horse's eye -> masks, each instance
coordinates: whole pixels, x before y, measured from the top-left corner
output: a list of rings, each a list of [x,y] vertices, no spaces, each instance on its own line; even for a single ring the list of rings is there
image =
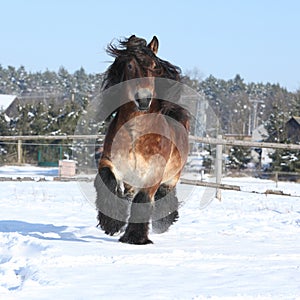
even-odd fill
[[[128,63],[127,68],[128,66],[128,70],[132,70],[133,68],[132,64],[130,63]]]

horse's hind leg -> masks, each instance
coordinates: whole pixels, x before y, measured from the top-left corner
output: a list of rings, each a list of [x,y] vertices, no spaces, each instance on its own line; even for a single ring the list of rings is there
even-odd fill
[[[96,203],[96,207],[98,211],[98,216],[99,226],[104,230],[107,235],[112,235],[120,231],[125,224],[128,216],[128,199],[124,198],[120,198],[117,194],[118,190],[117,180],[112,172],[109,167],[105,167],[100,169],[96,177],[94,184],[97,194]]]
[[[152,243],[152,242],[148,237],[148,233],[149,221],[151,216],[152,210],[152,206],[151,199],[148,193],[144,191],[139,191],[132,201],[130,216],[128,225],[124,234],[120,239],[120,242],[132,244],[136,244],[140,245]]]
[[[153,214],[152,219],[152,230],[157,233],[162,233],[168,230],[169,227],[175,222],[176,222],[179,217],[178,210],[179,201],[176,195],[176,187],[170,187],[166,185],[161,185],[157,191],[155,195],[155,201]]]

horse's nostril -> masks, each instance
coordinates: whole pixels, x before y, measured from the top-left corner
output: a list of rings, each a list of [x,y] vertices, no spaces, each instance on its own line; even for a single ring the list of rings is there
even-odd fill
[[[151,98],[147,98],[145,99],[141,99],[137,100],[138,108],[141,110],[145,110],[149,109],[151,102]]]
[[[138,91],[137,93],[135,93],[134,97],[137,102],[140,98],[139,95]]]
[[[143,89],[135,93],[135,100],[137,104],[139,109],[141,110],[145,110],[149,109],[149,108],[151,104],[152,97],[152,93],[149,90]]]

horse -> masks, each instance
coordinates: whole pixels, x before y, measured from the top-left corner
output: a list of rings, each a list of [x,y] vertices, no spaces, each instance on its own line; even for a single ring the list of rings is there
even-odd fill
[[[109,91],[118,85],[122,85],[108,102],[108,106],[113,100],[118,104],[109,116],[110,122],[104,139],[103,150],[94,184],[96,191],[96,202],[98,225],[108,235],[122,234],[118,241],[125,243],[140,245],[153,243],[148,236],[150,223],[154,232],[161,233],[165,232],[178,218],[179,201],[176,194],[176,185],[180,177],[181,172],[186,162],[188,151],[189,113],[187,109],[167,99],[160,99],[158,88],[165,89],[181,81],[181,72],[179,68],[157,56],[159,42],[155,35],[147,45],[146,40],[133,35],[126,39],[119,41],[119,45],[109,44],[106,52],[113,57],[114,61],[107,69],[103,83],[103,92]],[[158,86],[159,80],[166,80],[167,84],[162,88]]]

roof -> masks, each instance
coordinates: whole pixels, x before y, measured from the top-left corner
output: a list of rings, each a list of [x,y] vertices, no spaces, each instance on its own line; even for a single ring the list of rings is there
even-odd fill
[[[16,95],[12,95],[0,94],[0,110],[4,110],[4,112],[17,97]]]
[[[300,117],[296,117],[294,116],[290,119],[294,119],[300,126]]]

